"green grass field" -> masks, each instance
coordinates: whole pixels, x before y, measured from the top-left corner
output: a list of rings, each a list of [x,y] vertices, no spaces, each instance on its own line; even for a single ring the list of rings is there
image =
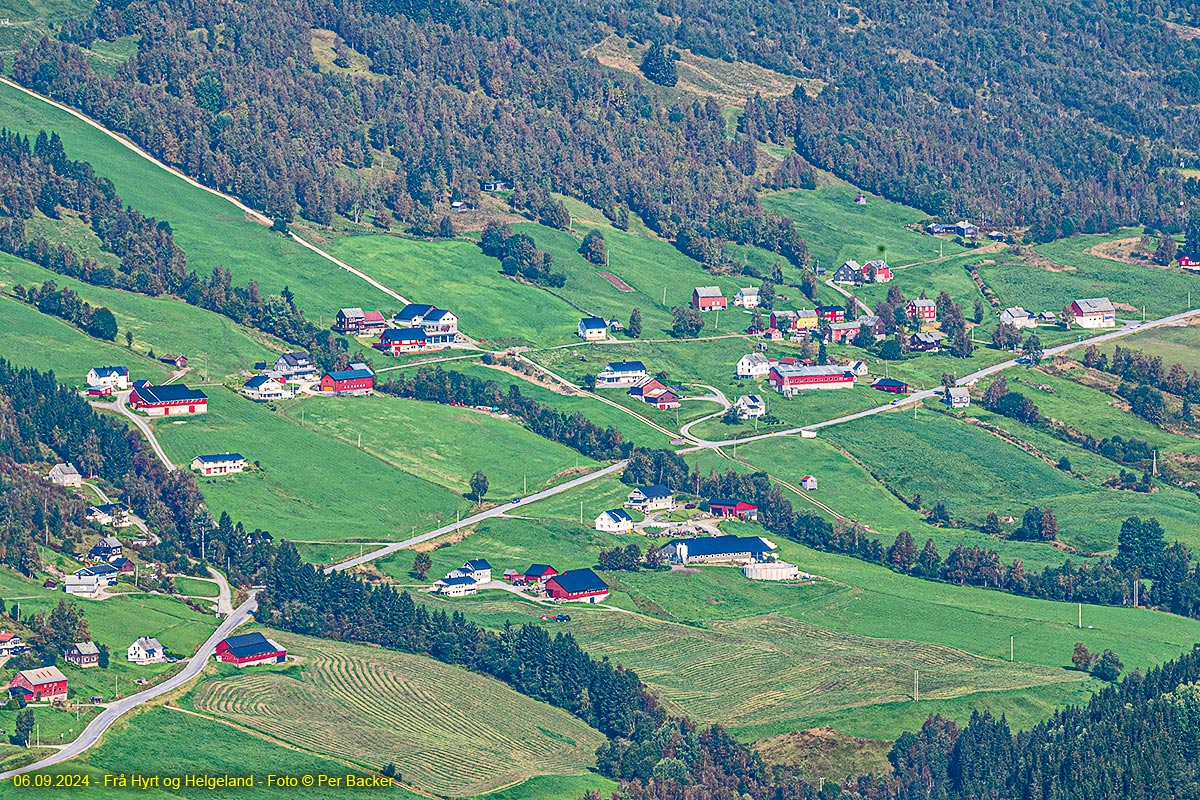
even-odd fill
[[[273,740],[221,722],[158,707],[121,719],[95,749],[67,763],[50,768],[43,774],[87,776],[89,787],[70,790],[60,788],[16,788],[10,780],[0,785],[0,798],[34,797],[39,798],[61,797],[65,791],[76,791],[101,800],[124,800],[132,795],[153,800],[214,798],[218,800],[265,800],[283,796],[313,800],[348,800],[352,798],[388,798],[392,800],[416,800],[423,796],[399,787],[387,788],[280,787],[267,785],[268,775],[293,776],[298,780],[303,776],[366,777],[367,772],[338,760],[280,744]],[[105,782],[132,775],[155,776],[255,776],[254,787],[207,788],[202,785],[168,789],[161,786],[137,790]]]
[[[839,181],[835,186],[813,190],[794,190],[768,193],[763,198],[764,207],[796,221],[799,230],[808,243],[810,252],[831,275],[845,260],[854,259],[863,262],[881,257],[896,266],[931,260],[939,257],[939,239],[903,227],[929,218],[924,212],[869,195],[867,205],[856,205],[853,201],[859,189]],[[947,255],[963,252],[963,248],[949,241],[941,241],[941,253]]]
[[[179,576],[174,578],[177,593],[190,597],[207,598],[216,598],[219,594],[219,587],[214,581]]]
[[[278,638],[302,663],[286,669],[264,668],[240,671],[227,669],[198,686],[190,699],[196,709],[264,733],[303,750],[325,753],[369,768],[392,762],[412,786],[443,796],[461,797],[479,794],[539,775],[583,775],[591,765],[604,736],[568,713],[530,699],[495,680],[431,659],[378,648],[279,634]]]
[[[597,464],[571,449],[530,432],[515,419],[506,419],[464,408],[376,395],[347,402],[322,397],[306,398],[281,408],[281,412],[297,423],[303,412],[307,427],[348,444],[354,444],[361,433],[363,450],[392,466],[460,494],[469,494],[469,479],[477,469],[489,477],[492,499],[525,493],[524,482],[527,478],[529,491],[546,488],[575,466],[589,468]]]
[[[106,306],[113,312],[118,324],[117,348],[122,354],[123,364],[133,356],[125,346],[125,331],[134,333],[133,351],[144,356],[151,349],[157,354],[186,353],[191,360],[192,373],[186,380],[193,381],[206,370],[211,378],[235,374],[251,368],[256,361],[274,358],[275,354],[286,349],[286,345],[259,332],[242,326],[223,316],[164,297],[155,298],[115,289],[93,286],[5,254],[0,254],[0,289],[9,292],[16,283],[28,286],[52,280],[61,288],[69,287],[93,306]],[[69,382],[82,383],[86,368],[77,376],[62,376]]]
[[[299,425],[228,390],[209,388],[210,411],[205,415],[184,420],[158,420],[154,430],[172,460],[185,464],[200,453],[239,452],[262,467],[228,478],[200,479],[200,485],[214,514],[226,511],[249,527],[269,528],[275,536],[316,541],[377,541],[407,538],[414,526],[424,529],[436,528],[438,518],[453,517],[455,510],[468,511],[470,502],[433,483],[401,471],[355,446]],[[364,398],[320,398],[316,403],[353,404]]]
[[[0,125],[32,135],[43,129],[59,132],[70,158],[91,162],[98,174],[110,178],[125,201],[139,210],[171,224],[177,244],[186,252],[189,267],[204,277],[219,265],[231,269],[235,284],[257,279],[263,293],[277,293],[287,284],[295,294],[297,303],[314,322],[323,315],[327,325],[340,306],[360,306],[372,308],[395,305],[395,300],[333,264],[260,225],[246,220],[243,213],[225,200],[191,185],[136,155],[112,139],[70,115],[7,86],[0,86]]]
[[[1140,350],[1150,355],[1161,357],[1166,365],[1181,363],[1190,371],[1200,369],[1200,327],[1189,325],[1185,326],[1159,328],[1125,337],[1118,343],[1123,347]],[[1116,343],[1101,346],[1101,350],[1111,356]]]
[[[520,283],[500,274],[498,261],[483,255],[478,246],[466,241],[426,242],[385,235],[362,235],[337,238],[328,247],[333,255],[367,272],[415,302],[430,303],[453,310],[460,317],[460,328],[472,337],[525,343],[554,344],[570,341],[574,337],[581,313],[567,303],[530,284]],[[397,305],[393,299],[387,306]]]
[[[1118,318],[1140,319],[1143,305],[1149,319],[1186,311],[1188,291],[1198,288],[1194,277],[1173,269],[1160,269],[1122,263],[1088,253],[1089,248],[1105,242],[1140,235],[1140,229],[1125,229],[1111,234],[1082,235],[1037,246],[1037,253],[1055,263],[1040,266],[1025,259],[1007,254],[997,257],[995,265],[980,265],[980,273],[1005,305],[1019,305],[1034,311],[1048,310],[1059,311],[1076,298],[1107,296],[1115,303],[1128,304],[1139,311],[1118,310]]]

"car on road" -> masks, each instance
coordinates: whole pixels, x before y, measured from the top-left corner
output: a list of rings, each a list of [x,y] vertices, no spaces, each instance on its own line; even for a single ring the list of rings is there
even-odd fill
[[[522,498],[518,497],[517,498],[513,498],[511,502],[513,504],[517,504],[521,502]]]

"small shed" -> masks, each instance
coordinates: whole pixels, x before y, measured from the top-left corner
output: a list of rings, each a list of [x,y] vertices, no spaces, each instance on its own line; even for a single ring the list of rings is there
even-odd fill
[[[800,484],[803,489],[807,491],[815,491],[818,487],[817,479],[811,475],[806,475],[801,480]]]

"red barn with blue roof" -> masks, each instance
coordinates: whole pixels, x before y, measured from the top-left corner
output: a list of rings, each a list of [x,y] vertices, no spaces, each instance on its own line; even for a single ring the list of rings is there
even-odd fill
[[[610,591],[609,587],[591,568],[581,568],[564,572],[548,579],[545,584],[548,594],[556,600],[572,602],[600,603],[607,599]]]
[[[224,663],[234,664],[240,668],[265,663],[282,663],[286,661],[287,653],[286,649],[258,632],[254,632],[226,638],[216,646],[214,655],[215,659]]]

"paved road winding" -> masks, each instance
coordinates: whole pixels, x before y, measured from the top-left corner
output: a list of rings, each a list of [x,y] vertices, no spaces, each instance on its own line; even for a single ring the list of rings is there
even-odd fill
[[[116,395],[116,399],[110,402],[93,402],[92,405],[97,408],[101,408],[114,411],[130,419],[145,436],[156,455],[169,472],[177,468],[170,460],[156,438],[145,418],[135,413],[126,406],[131,392],[127,390]]]
[[[453,523],[403,541],[391,544],[365,554],[326,568],[326,573],[354,568],[420,543],[442,536],[492,518],[499,517],[525,504],[542,500],[623,470],[627,462],[619,461],[607,467],[523,498],[520,505],[503,504]]]
[[[77,739],[46,758],[19,768],[0,773],[0,780],[6,780],[20,774],[36,771],[72,759],[96,745],[107,730],[121,717],[136,707],[185,685],[198,675],[212,656],[218,643],[250,618],[257,605],[256,598],[252,596],[227,617],[187,663],[183,670],[160,684],[146,690],[110,703],[101,713],[86,726]]]

